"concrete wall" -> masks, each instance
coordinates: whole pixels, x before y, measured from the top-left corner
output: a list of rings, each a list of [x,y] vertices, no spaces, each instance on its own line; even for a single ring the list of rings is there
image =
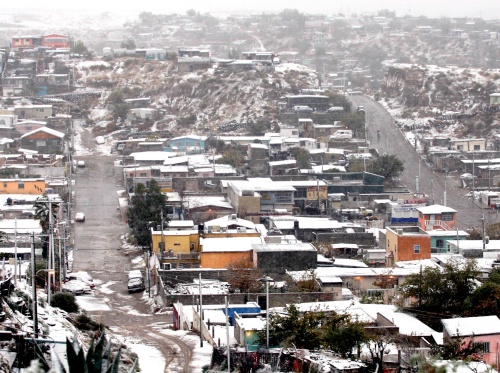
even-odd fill
[[[319,233],[317,236],[317,241],[323,243],[350,243],[359,245],[364,246],[376,245],[376,239],[372,233]]]
[[[317,251],[263,251],[261,252],[255,252],[254,256],[257,256],[257,268],[264,271],[266,273],[286,274],[286,270],[294,271],[305,270],[317,267]]]
[[[304,302],[320,302],[327,301],[342,300],[342,296],[340,291],[336,292],[330,293],[322,293],[318,292],[312,293],[269,293],[269,303],[270,307],[283,307],[288,304]],[[266,293],[254,293],[236,294],[234,293],[226,295],[222,294],[207,295],[203,295],[203,304],[208,305],[224,304],[224,297],[228,296],[228,302],[232,304],[240,304],[254,301],[265,308],[266,297]],[[171,294],[164,293],[160,294],[166,305],[171,305],[174,303],[179,301],[185,305],[192,305],[194,300],[195,304],[199,296],[179,294]]]

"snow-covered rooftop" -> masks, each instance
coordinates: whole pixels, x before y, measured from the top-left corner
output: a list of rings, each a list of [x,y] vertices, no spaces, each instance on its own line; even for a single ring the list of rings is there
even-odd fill
[[[448,319],[442,319],[443,328],[450,337],[463,336],[476,336],[496,334],[500,334],[500,319],[495,315],[491,315],[491,316],[463,317]]]

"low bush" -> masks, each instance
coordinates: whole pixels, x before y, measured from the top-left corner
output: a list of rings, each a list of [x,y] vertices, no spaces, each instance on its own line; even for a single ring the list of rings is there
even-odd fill
[[[76,326],[81,330],[90,330],[94,331],[99,330],[104,330],[104,324],[98,323],[85,313],[80,313],[76,318]]]
[[[79,308],[76,302],[76,296],[70,293],[55,293],[52,297],[50,303],[52,307],[56,307],[70,313],[78,312]]]

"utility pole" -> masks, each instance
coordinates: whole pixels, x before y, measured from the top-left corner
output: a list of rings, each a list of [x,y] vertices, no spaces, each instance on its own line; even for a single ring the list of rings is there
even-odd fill
[[[53,226],[52,205],[52,201],[49,199],[48,203],[49,207],[49,238],[48,261],[48,269],[54,269],[55,267],[54,262],[53,239]],[[52,280],[49,274],[48,276],[48,281],[47,300],[48,304],[50,304],[51,298],[51,284]]]
[[[147,251],[146,256],[146,266],[147,270],[148,288],[148,296],[150,299],[151,295],[151,283],[150,264],[150,255],[149,251]]]
[[[161,263],[163,263],[163,259],[165,247],[164,232],[164,223],[163,212],[163,208],[161,211],[161,242],[160,253]]]
[[[486,238],[485,221],[484,214],[483,214],[481,219],[482,223],[482,232],[483,248],[483,252],[485,251],[486,247]]]
[[[447,191],[447,178],[448,174],[447,171],[445,175],[444,188],[444,192],[443,205],[446,206],[447,204],[446,198],[447,196],[446,197]]]
[[[473,153],[472,173],[472,202],[475,203],[475,153]]]
[[[34,335],[36,339],[38,336],[38,331],[37,308],[37,302],[36,283],[36,279],[35,256],[35,235],[36,234],[32,233],[31,242],[31,283],[32,287],[33,317],[33,321]]]
[[[203,337],[202,333],[203,319],[202,299],[202,284],[201,273],[199,273],[199,303],[200,307],[199,311],[200,311],[199,315],[200,319],[200,325],[199,323],[200,329],[200,347],[203,347]]]
[[[319,179],[317,179],[317,187],[318,203],[318,213],[320,213],[320,194]]]
[[[228,373],[230,373],[230,365],[231,367],[230,360],[231,362],[230,355],[230,351],[231,353],[230,346],[230,341],[229,324],[228,305],[228,298],[229,297],[225,296],[225,302],[226,324],[226,328],[227,348],[227,355]]]
[[[491,172],[490,159],[488,159],[488,192],[492,191],[491,190]]]
[[[17,217],[15,220],[15,245],[14,250],[15,248],[14,266],[14,285],[18,284],[17,283],[17,265],[18,261],[17,248]]]

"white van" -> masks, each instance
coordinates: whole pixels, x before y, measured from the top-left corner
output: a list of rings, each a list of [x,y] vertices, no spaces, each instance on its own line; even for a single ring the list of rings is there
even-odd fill
[[[298,105],[293,107],[294,112],[299,113],[312,113],[313,111],[313,109],[311,107],[307,106]]]
[[[353,135],[353,131],[351,130],[337,130],[334,134],[330,136],[330,138],[335,139],[352,139]]]

